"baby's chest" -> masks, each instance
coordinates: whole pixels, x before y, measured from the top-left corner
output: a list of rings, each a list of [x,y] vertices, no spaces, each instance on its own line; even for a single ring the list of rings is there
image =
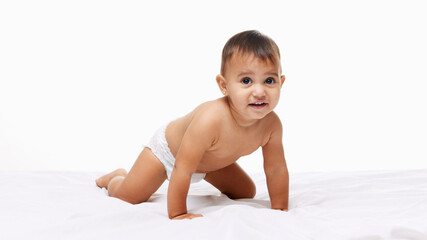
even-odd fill
[[[247,155],[251,154],[261,146],[263,141],[262,137],[248,136],[244,137],[234,136],[231,135],[226,137],[219,140],[213,147],[210,153],[217,158],[238,158]]]
[[[260,147],[262,142],[259,138],[235,138],[230,137],[214,144],[204,155],[199,165],[199,170],[210,171],[222,168],[231,164],[237,161],[240,157],[248,155],[252,153]]]

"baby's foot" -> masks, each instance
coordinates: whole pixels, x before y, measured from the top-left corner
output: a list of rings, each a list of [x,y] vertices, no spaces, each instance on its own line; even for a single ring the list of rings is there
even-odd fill
[[[96,181],[96,185],[101,188],[107,188],[108,185],[112,178],[116,177],[117,176],[124,176],[124,178],[127,174],[127,172],[125,169],[121,168],[119,169],[118,169],[97,179]]]

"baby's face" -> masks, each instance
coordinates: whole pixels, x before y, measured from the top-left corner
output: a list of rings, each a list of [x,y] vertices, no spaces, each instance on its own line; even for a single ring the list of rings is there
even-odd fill
[[[246,120],[257,120],[263,118],[275,108],[279,100],[281,87],[286,77],[280,75],[280,63],[273,63],[270,61],[264,61],[252,55],[248,55],[234,54],[227,63],[225,73],[223,77],[225,90],[233,110]]]

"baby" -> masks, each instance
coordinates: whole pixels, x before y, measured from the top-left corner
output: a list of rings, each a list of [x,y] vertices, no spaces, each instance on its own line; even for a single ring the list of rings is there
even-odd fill
[[[142,151],[128,174],[125,169],[118,169],[96,180],[97,186],[107,188],[109,195],[133,204],[145,202],[168,178],[167,206],[169,219],[190,219],[203,216],[187,212],[186,199],[190,184],[204,179],[231,199],[254,198],[256,191],[255,184],[240,166],[235,162],[241,157],[249,154],[262,147],[267,185],[271,203],[271,208],[284,211],[288,211],[289,177],[282,142],[282,127],[280,119],[273,111],[279,100],[281,88],[286,78],[282,74],[279,49],[273,40],[257,31],[244,31],[230,38],[224,47],[222,55],[221,74],[215,78],[224,97],[201,104],[185,116],[171,122],[157,131],[148,144]]]

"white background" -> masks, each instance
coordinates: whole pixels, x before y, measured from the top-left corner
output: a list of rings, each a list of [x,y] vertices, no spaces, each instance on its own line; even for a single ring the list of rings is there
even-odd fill
[[[281,49],[283,69],[287,79],[283,87],[281,101],[276,109],[283,122],[285,154],[290,172],[313,171],[338,171],[427,168],[426,92],[427,88],[427,13],[424,1],[198,1],[57,1],[0,1],[0,170],[43,170],[108,171],[120,167],[130,168],[144,145],[161,124],[185,114],[201,103],[221,96],[214,78],[219,72],[222,47],[231,36],[243,30],[257,29],[273,38]],[[262,158],[259,152],[238,161],[249,172],[262,171]]]

